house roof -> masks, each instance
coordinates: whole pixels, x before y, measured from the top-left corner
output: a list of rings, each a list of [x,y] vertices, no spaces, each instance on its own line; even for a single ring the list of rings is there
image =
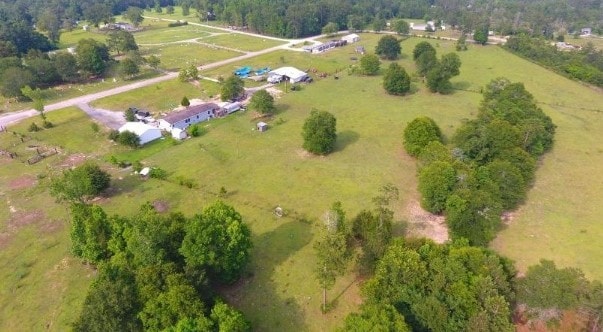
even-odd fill
[[[141,122],[127,122],[122,126],[120,127],[118,131],[120,132],[129,131],[134,133],[138,136],[142,136],[143,134],[149,130],[159,130],[159,129]]]
[[[185,110],[177,112],[173,112],[163,117],[163,120],[171,124],[174,124],[178,122],[194,116],[198,114],[220,108],[214,103],[204,103],[206,104],[201,104],[189,107]]]
[[[301,78],[307,75],[306,73],[293,67],[281,67],[270,72],[269,75],[277,75],[286,76],[290,78],[295,79]]]

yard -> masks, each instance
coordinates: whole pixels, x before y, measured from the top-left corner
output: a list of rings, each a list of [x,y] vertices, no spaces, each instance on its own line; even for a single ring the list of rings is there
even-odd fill
[[[426,115],[434,119],[448,138],[464,119],[475,118],[481,98],[479,89],[492,79],[501,76],[523,82],[558,126],[555,147],[542,161],[527,202],[513,214],[507,226],[493,243],[493,248],[516,261],[522,271],[542,258],[554,259],[560,266],[575,266],[583,269],[589,277],[603,279],[603,244],[597,240],[603,229],[600,219],[603,209],[599,203],[603,186],[603,147],[602,92],[578,84],[510,54],[498,47],[470,45],[468,51],[459,53],[462,62],[461,75],[453,79],[456,92],[447,96],[430,94],[418,78],[413,79],[413,94],[403,97],[387,96],[381,87],[382,77],[349,76],[347,69],[356,64],[358,56],[351,45],[316,56],[299,52],[279,51],[202,73],[213,77],[230,75],[235,68],[245,65],[264,67],[294,66],[300,69],[316,68],[318,72],[339,73],[338,81],[329,76],[302,87],[301,91],[285,93],[276,101],[278,112],[269,122],[270,129],[262,134],[253,129],[257,121],[249,111],[204,123],[205,135],[174,145],[160,142],[161,147],[130,153],[112,145],[92,130],[89,123],[76,109],[49,113],[49,120],[59,124],[56,128],[36,134],[46,145],[65,146],[69,154],[50,157],[47,161],[31,166],[1,158],[0,180],[8,204],[0,213],[7,222],[3,224],[1,260],[12,264],[0,267],[0,278],[8,281],[0,290],[0,331],[14,328],[64,330],[76,314],[93,271],[69,256],[68,229],[64,207],[54,204],[46,189],[48,173],[78,151],[102,162],[113,174],[112,196],[99,202],[109,213],[132,214],[143,202],[162,202],[172,211],[181,211],[189,215],[216,199],[221,186],[229,192],[225,200],[239,211],[252,229],[254,247],[247,275],[236,286],[222,291],[227,300],[242,310],[258,331],[330,331],[341,325],[342,318],[361,303],[358,284],[352,271],[329,291],[329,298],[338,300],[335,309],[325,316],[320,312],[321,290],[313,274],[315,261],[312,246],[324,212],[335,201],[341,201],[350,220],[362,209],[372,208],[371,198],[384,183],[394,183],[400,190],[400,200],[393,205],[396,220],[410,222],[410,234],[423,234],[429,225],[424,222],[433,216],[415,214],[418,200],[415,161],[403,152],[402,132],[406,124],[417,116]],[[112,109],[135,105],[157,112],[179,102],[184,94],[189,97],[213,94],[209,84],[205,93],[190,85],[173,81],[100,100],[94,105]],[[312,109],[329,111],[337,117],[338,140],[335,152],[327,157],[310,156],[302,150],[301,126]],[[142,180],[103,162],[111,155],[130,160],[140,159],[145,165],[159,166],[169,173],[168,181]],[[415,70],[411,55],[413,46],[424,39],[412,38],[402,42],[403,56],[399,63],[411,73]],[[19,213],[35,213],[44,205],[44,214],[30,225],[14,226],[15,214],[9,206],[19,207]],[[439,55],[454,51],[454,42],[431,40]],[[60,136],[67,128],[83,136],[70,147]],[[380,35],[362,34],[360,44],[372,51]],[[33,185],[21,187],[8,185],[25,176],[36,180]],[[189,189],[177,184],[177,178],[193,179],[197,188]],[[279,219],[272,213],[276,206],[282,207],[286,215]],[[62,226],[48,232],[44,225],[52,222]],[[402,234],[404,222],[396,222],[396,234]],[[23,133],[29,120],[14,129]]]

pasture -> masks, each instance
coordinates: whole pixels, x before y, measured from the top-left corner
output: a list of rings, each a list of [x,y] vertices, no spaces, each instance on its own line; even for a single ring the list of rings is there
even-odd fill
[[[413,78],[413,93],[403,97],[388,96],[381,86],[383,76],[367,77],[348,75],[348,69],[358,61],[352,45],[318,55],[285,51],[278,51],[201,73],[210,76],[226,76],[242,64],[257,67],[294,66],[304,70],[313,68],[331,75],[302,87],[301,91],[283,93],[276,101],[278,112],[268,121],[270,129],[263,133],[253,130],[257,121],[250,111],[237,113],[225,118],[203,123],[205,135],[176,144],[165,142],[133,152],[114,146],[93,131],[82,113],[74,109],[49,113],[49,120],[59,124],[56,128],[35,134],[44,144],[64,146],[70,153],[54,156],[31,167],[17,161],[1,159],[0,180],[3,189],[23,175],[38,179],[38,174],[47,175],[77,151],[99,161],[113,173],[111,196],[98,202],[110,213],[132,214],[145,201],[165,203],[170,209],[190,215],[217,198],[221,186],[228,191],[225,200],[239,211],[252,229],[254,245],[251,264],[245,277],[234,286],[223,290],[225,298],[243,311],[258,331],[331,331],[340,325],[344,316],[361,304],[358,283],[352,270],[329,291],[329,299],[337,302],[336,308],[325,316],[320,312],[321,290],[313,274],[315,261],[312,247],[324,213],[334,201],[341,201],[350,220],[362,209],[372,208],[371,198],[384,183],[394,183],[400,190],[400,200],[394,203],[396,235],[403,235],[405,221],[409,222],[408,232],[414,235],[428,233],[427,214],[417,215],[416,162],[406,154],[402,146],[402,132],[406,124],[417,116],[431,116],[449,138],[464,119],[475,118],[481,99],[480,88],[492,79],[501,76],[524,83],[558,127],[555,146],[542,160],[527,201],[512,217],[491,247],[514,260],[522,271],[542,258],[552,259],[561,266],[575,266],[583,269],[589,277],[603,279],[603,245],[598,239],[603,232],[600,216],[603,210],[599,203],[603,186],[603,146],[603,96],[601,92],[571,81],[515,56],[498,47],[470,45],[468,51],[459,53],[462,62],[461,75],[451,80],[457,91],[450,95],[435,95],[428,92],[419,78]],[[92,271],[69,256],[68,226],[64,207],[54,204],[47,194],[47,177],[42,177],[31,187],[5,190],[3,197],[10,202],[0,213],[7,221],[0,229],[8,240],[0,254],[10,264],[0,267],[0,277],[9,281],[0,294],[0,330],[12,328],[24,320],[34,329],[64,330],[81,305]],[[173,81],[96,101],[95,106],[116,109],[136,105],[159,113],[180,100],[185,93],[189,97],[215,95],[217,87],[202,81],[201,86],[206,92],[189,84]],[[338,138],[335,152],[326,157],[310,156],[302,150],[301,126],[312,109],[329,111],[337,117]],[[153,180],[142,181],[127,170],[118,170],[104,162],[112,155],[165,169],[169,175],[167,181]],[[12,224],[16,218],[9,206],[32,212],[44,206],[44,214],[34,223],[15,228]],[[413,46],[424,39],[411,38],[402,42],[403,56],[399,62],[410,73],[414,72],[411,54]],[[440,55],[454,50],[454,42],[429,39]],[[361,34],[361,45],[372,51],[380,35]],[[60,137],[67,129],[83,136],[70,146]],[[191,189],[178,185],[178,178],[192,179],[197,186]],[[63,226],[46,234],[43,225],[54,220]],[[272,210],[280,205],[287,214],[281,218],[275,217]],[[16,131],[24,132],[29,120],[14,127]]]

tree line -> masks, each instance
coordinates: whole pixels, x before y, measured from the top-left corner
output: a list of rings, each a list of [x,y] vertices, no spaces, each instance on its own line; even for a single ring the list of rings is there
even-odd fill
[[[521,83],[512,83],[503,77],[490,82],[483,90],[484,98],[477,118],[464,122],[451,139],[451,146],[446,146],[439,128],[432,119],[425,117],[418,118],[409,123],[404,131],[404,145],[407,152],[419,159],[419,190],[421,194],[421,205],[429,212],[445,215],[452,239],[467,238],[472,245],[486,246],[494,236],[499,226],[502,213],[516,208],[524,199],[527,191],[533,181],[536,168],[536,160],[552,147],[555,127],[551,120],[537,105],[533,97]]]

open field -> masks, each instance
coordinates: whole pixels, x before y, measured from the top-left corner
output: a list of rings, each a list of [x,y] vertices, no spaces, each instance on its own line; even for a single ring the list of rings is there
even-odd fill
[[[152,24],[161,24],[161,28],[142,31],[134,33],[134,36],[138,44],[156,44],[174,42],[199,38],[209,36],[213,33],[222,33],[218,30],[214,30],[194,25],[188,25],[176,27],[167,27],[168,22],[162,21],[154,22]]]
[[[603,37],[596,37],[594,36],[590,37],[586,37],[574,38],[571,36],[566,36],[565,39],[566,42],[573,45],[584,46],[589,43],[592,43],[595,48],[601,50],[603,50]]]
[[[203,38],[198,41],[202,42],[244,51],[256,51],[284,44],[284,42],[277,41],[270,39],[257,38],[236,33],[225,33]]]
[[[193,42],[191,43],[181,43],[170,45],[164,45],[148,47],[141,47],[141,52],[145,57],[152,54],[159,57],[161,61],[159,66],[165,70],[176,71],[184,66],[191,65],[199,66],[210,63],[234,57],[241,54],[232,51],[208,46]]]
[[[408,220],[416,225],[410,232],[419,232],[422,225],[411,211],[418,199],[415,161],[403,152],[402,132],[406,124],[417,116],[432,116],[448,138],[464,119],[475,117],[482,96],[477,91],[491,79],[501,76],[523,82],[558,126],[555,147],[542,161],[528,199],[493,243],[494,249],[515,260],[522,271],[542,257],[555,260],[559,265],[581,267],[589,277],[603,279],[603,245],[598,239],[603,232],[601,197],[603,193],[603,145],[603,93],[557,75],[496,47],[469,45],[469,51],[459,53],[462,62],[461,75],[451,80],[458,91],[448,96],[430,94],[417,78],[413,84],[414,93],[404,97],[387,96],[381,87],[382,77],[349,76],[346,69],[356,64],[353,45],[319,55],[279,51],[202,73],[211,76],[229,76],[234,68],[244,65],[274,68],[285,65],[332,74],[339,70],[339,80],[330,76],[303,87],[301,91],[285,93],[276,102],[279,111],[269,122],[270,128],[265,134],[252,130],[257,122],[249,111],[204,123],[205,135],[173,145],[165,142],[131,153],[96,136],[82,112],[73,109],[49,113],[49,120],[59,124],[56,128],[36,134],[45,144],[63,146],[72,153],[80,150],[102,161],[112,155],[165,169],[169,175],[168,181],[151,180],[142,181],[125,170],[110,169],[114,177],[112,195],[99,203],[110,213],[132,214],[145,201],[163,201],[173,210],[189,215],[216,199],[220,188],[225,187],[229,193],[225,200],[239,211],[252,228],[254,247],[248,275],[236,286],[222,291],[227,300],[242,310],[258,331],[330,331],[339,326],[343,317],[360,303],[359,291],[352,272],[341,279],[329,293],[329,299],[337,298],[337,307],[327,315],[320,314],[321,291],[313,273],[315,260],[312,247],[322,214],[334,201],[340,200],[350,219],[362,209],[371,208],[371,199],[381,185],[390,182],[400,188],[400,200],[393,205],[397,220]],[[0,216],[12,221],[11,205],[34,213],[38,204],[51,207],[42,220],[62,220],[64,226],[50,234],[43,233],[37,223],[4,233],[9,240],[0,254],[12,264],[0,268],[0,276],[9,281],[0,297],[0,330],[13,328],[25,318],[33,330],[49,325],[48,330],[64,330],[81,305],[91,272],[68,256],[68,237],[65,211],[49,199],[43,178],[37,187],[5,190],[2,196],[9,203],[0,212]],[[189,98],[213,94],[217,86],[201,81],[205,93],[191,85],[173,81],[100,100],[93,105],[116,110],[133,105],[158,112],[178,103],[185,93]],[[301,149],[301,126],[313,108],[332,112],[337,118],[338,138],[336,151],[327,157],[310,156]],[[0,188],[6,188],[23,174],[35,179],[56,165],[64,164],[65,155],[57,155],[32,167],[2,158],[0,170]],[[402,42],[403,56],[399,63],[411,73],[415,70],[410,55],[414,46],[423,39],[412,38]],[[454,50],[454,42],[430,40],[440,55]],[[362,34],[360,44],[372,51],[380,35]],[[34,284],[32,278],[42,278],[66,257],[68,262],[62,271]],[[190,189],[175,184],[178,177],[195,180],[198,188]],[[67,146],[64,131],[78,133],[82,138]],[[288,213],[284,218],[276,218],[271,211],[279,205]],[[25,302],[6,301],[6,295],[23,298]],[[47,296],[47,289],[64,290],[56,296]],[[23,133],[29,120],[14,127]],[[396,223],[396,233],[401,234],[402,223]]]

